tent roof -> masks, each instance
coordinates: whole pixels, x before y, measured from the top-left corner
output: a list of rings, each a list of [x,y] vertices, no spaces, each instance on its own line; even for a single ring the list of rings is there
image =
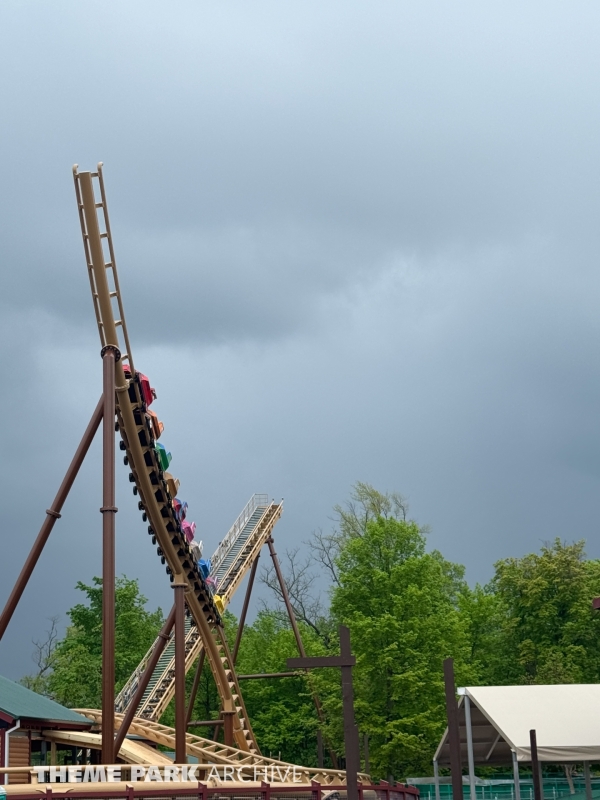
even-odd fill
[[[536,729],[539,760],[548,762],[583,761],[600,761],[600,684],[570,684],[566,685],[548,685],[468,687],[462,691],[470,698],[474,759],[477,765],[511,764],[513,750],[521,762],[531,761],[529,730]],[[459,723],[463,764],[467,764],[467,753],[464,696],[459,700]],[[448,733],[446,729],[435,756],[441,766],[449,765]]]

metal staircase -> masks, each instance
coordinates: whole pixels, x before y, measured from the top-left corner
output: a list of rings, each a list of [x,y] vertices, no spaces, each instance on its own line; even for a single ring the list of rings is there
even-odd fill
[[[211,574],[217,580],[217,590],[225,605],[229,604],[235,591],[257,556],[262,546],[271,533],[282,512],[282,504],[270,503],[267,495],[255,494],[246,505],[219,545],[212,559],[213,570]],[[135,716],[152,721],[158,721],[174,695],[175,681],[174,639],[172,636],[156,667]],[[155,642],[116,698],[115,709],[118,713],[124,713],[128,706],[155,646]],[[190,669],[203,650],[203,643],[193,619],[189,616],[186,620],[186,671]],[[228,655],[220,648],[220,657],[228,660]]]

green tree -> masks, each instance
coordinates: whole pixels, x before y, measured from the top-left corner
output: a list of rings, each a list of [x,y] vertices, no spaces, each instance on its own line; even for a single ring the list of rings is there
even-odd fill
[[[600,594],[600,561],[585,559],[584,541],[569,544],[556,539],[553,543],[544,545],[539,553],[501,560],[495,564],[495,574],[487,590],[495,597],[494,621],[496,636],[492,648],[497,655],[492,657],[488,676],[491,683],[502,684],[596,682],[600,680],[600,617],[592,609],[592,599]]]
[[[468,677],[469,646],[467,630],[459,612],[459,599],[464,588],[463,568],[445,560],[437,551],[427,553],[425,535],[416,523],[381,515],[367,521],[359,535],[345,537],[336,560],[339,582],[332,594],[332,612],[337,621],[349,625],[353,650],[357,657],[355,672],[356,713],[359,729],[370,736],[371,774],[382,778],[392,775],[397,778],[429,770],[431,755],[445,727],[443,675],[443,658],[453,656],[460,681]],[[340,699],[332,694],[328,709],[332,718],[340,719]]]
[[[78,582],[75,587],[86,595],[87,602],[75,605],[68,613],[71,622],[63,639],[57,642],[51,653],[51,671],[43,676],[43,684],[38,683],[38,688],[62,704],[72,707],[85,707],[98,708],[101,702],[102,616],[102,579],[95,577],[91,586]],[[150,612],[145,608],[147,600],[140,592],[138,582],[124,577],[117,578],[115,593],[116,620],[115,625],[115,674],[117,691],[122,687],[154,640],[163,622],[162,610]],[[27,685],[30,679],[25,678],[23,682]]]
[[[245,705],[250,716],[255,734],[263,752],[299,764],[315,767],[317,758],[317,733],[318,721],[310,690],[309,678],[301,676],[296,678],[252,680],[242,682]],[[238,674],[255,674],[261,672],[279,672],[287,670],[286,659],[298,655],[295,638],[288,622],[276,611],[262,610],[252,625],[245,627],[237,663]],[[325,650],[316,632],[306,624],[299,623],[304,647],[309,655],[323,654]]]

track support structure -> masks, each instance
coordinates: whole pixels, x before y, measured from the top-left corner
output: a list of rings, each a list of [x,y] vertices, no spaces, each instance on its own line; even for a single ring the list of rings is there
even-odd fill
[[[301,637],[293,607],[290,600],[288,591],[274,547],[274,540],[270,536],[266,543],[267,543],[282,595],[294,634],[299,653],[302,658],[306,658],[306,652]],[[320,702],[316,692],[312,691],[313,702],[321,725],[324,725],[324,717]],[[329,750],[333,768],[337,770],[337,757],[331,746]]]
[[[203,648],[198,659],[198,660],[188,704],[186,715],[186,728],[189,726],[198,690],[204,664],[206,652]]]
[[[121,746],[128,732],[129,728],[160,658],[169,640],[175,621],[175,606],[173,606],[157,638],[156,645],[140,679],[133,697],[129,704],[115,740],[114,749],[115,757],[118,757]]]
[[[176,744],[175,761],[179,764],[187,763],[186,744],[186,729],[187,717],[185,701],[185,596],[186,584],[176,580],[173,587],[175,595],[175,714]]]
[[[72,460],[51,506],[46,512],[46,517],[10,595],[0,618],[0,641],[4,634],[43,550],[57,519],[61,517],[60,513],[96,433],[102,419],[104,407],[103,397],[101,397]]]
[[[461,757],[458,709],[456,695],[454,671],[452,658],[448,658],[443,661],[446,705],[450,754],[452,788],[454,800],[463,800],[462,768]]]
[[[260,552],[256,557],[252,565],[241,614],[238,625],[237,633],[232,656],[234,667],[236,662],[242,637],[250,599],[258,564]]]
[[[114,710],[115,688],[115,515],[118,510],[115,505],[115,366],[120,357],[120,351],[113,345],[106,345],[101,352],[103,363],[103,398],[104,402],[103,423],[103,504],[100,510],[103,518],[102,618],[103,622],[102,653],[102,758],[104,764],[114,764]]]

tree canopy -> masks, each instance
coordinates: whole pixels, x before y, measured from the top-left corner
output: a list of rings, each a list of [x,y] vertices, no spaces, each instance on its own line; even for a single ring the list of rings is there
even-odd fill
[[[91,586],[78,581],[75,587],[85,594],[87,602],[77,604],[68,611],[70,623],[63,639],[57,641],[47,654],[45,664],[38,663],[42,674],[27,677],[22,681],[29,687],[45,693],[62,704],[72,707],[99,708],[101,703],[102,624],[102,579],[95,576]],[[124,685],[154,640],[163,622],[162,610],[150,612],[145,608],[147,600],[139,591],[138,581],[124,576],[116,579],[115,596],[115,676],[117,691]]]
[[[485,685],[540,683],[596,682],[600,680],[600,616],[592,613],[591,600],[600,594],[600,561],[586,559],[583,542],[554,541],[543,545],[540,552],[496,562],[492,580],[485,586],[468,587],[462,567],[427,547],[427,530],[409,518],[407,501],[399,494],[383,494],[367,484],[358,483],[345,506],[335,506],[336,524],[332,532],[314,532],[307,556],[294,549],[287,554],[286,581],[308,655],[338,653],[337,626],[348,625],[357,662],[354,673],[356,719],[362,737],[368,735],[372,777],[389,779],[431,773],[431,757],[446,725],[442,661],[453,656],[458,684]],[[322,669],[288,679],[242,681],[244,700],[262,752],[309,767],[317,764],[317,730],[323,729],[327,767],[331,765],[329,750],[343,757],[340,675],[338,669]],[[36,643],[37,674],[22,681],[71,707],[100,706],[102,581],[95,577],[91,586],[77,583],[86,600],[69,610],[70,625],[61,640],[54,619],[46,641]],[[286,671],[286,659],[297,654],[295,640],[282,603],[281,591],[271,570],[265,570],[262,579],[273,591],[273,604],[266,604],[244,631],[236,667],[239,674]],[[150,646],[163,621],[161,610],[149,611],[136,581],[123,577],[116,582],[116,689],[122,686]],[[204,669],[192,717],[205,720],[217,718],[221,707],[209,668]],[[237,619],[226,611],[225,628],[231,643],[237,632]],[[320,722],[312,698],[317,693],[325,721]],[[161,719],[166,724],[174,723],[173,703]],[[190,671],[186,679],[189,694],[194,671]]]

